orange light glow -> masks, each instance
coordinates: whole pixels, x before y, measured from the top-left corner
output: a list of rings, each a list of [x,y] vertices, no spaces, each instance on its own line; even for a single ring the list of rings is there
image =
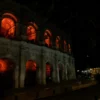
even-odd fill
[[[44,34],[44,40],[45,44],[49,47],[51,46],[51,37],[52,35],[50,31],[48,30],[46,30]]]
[[[15,65],[14,64],[10,59],[0,59],[0,72],[2,72],[2,73],[6,71],[13,70]]]
[[[57,49],[60,48],[60,37],[58,35],[56,38],[56,47]]]
[[[65,39],[64,42],[64,52],[67,52],[67,43]]]
[[[34,40],[35,42],[36,38],[36,31],[34,27],[30,25],[27,27],[27,32],[28,40]]]
[[[50,64],[46,64],[46,75],[49,76],[50,76],[51,72],[51,65]]]
[[[0,59],[0,72],[5,72],[7,69],[7,65],[5,61]]]
[[[15,31],[15,25],[14,21],[10,18],[3,18],[1,22],[1,35],[5,36],[7,38],[11,37],[12,39],[14,37]]]
[[[68,50],[70,54],[71,52],[71,47],[69,43],[68,45]]]
[[[37,66],[36,62],[35,62],[31,60],[29,60],[28,62],[27,60],[26,66],[26,70],[29,70],[36,71],[37,67]]]

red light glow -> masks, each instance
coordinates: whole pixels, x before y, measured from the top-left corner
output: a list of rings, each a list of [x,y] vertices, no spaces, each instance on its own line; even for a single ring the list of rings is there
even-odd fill
[[[51,45],[51,37],[52,35],[50,31],[48,30],[46,30],[44,34],[44,39],[45,37],[44,41],[45,43],[49,48]]]
[[[34,27],[30,25],[27,27],[27,32],[28,40],[34,40],[35,42],[36,38],[36,31]]]
[[[58,35],[56,38],[56,48],[60,48],[60,37]]]
[[[71,52],[71,46],[72,45],[68,44],[68,50],[70,54]]]
[[[14,68],[14,63],[9,59],[0,59],[0,72],[2,72],[2,73],[7,71],[15,69]]]
[[[28,62],[27,60],[26,66],[26,70],[29,70],[36,71],[37,67],[37,66],[36,62],[35,62],[31,60],[29,60]]]
[[[5,72],[7,69],[7,63],[3,60],[0,59],[0,72]]]
[[[51,68],[50,64],[46,64],[46,75],[49,76],[50,76],[51,72]]]
[[[4,37],[9,38],[9,37],[13,38],[15,34],[15,25],[14,21],[10,18],[3,18],[1,22],[1,33]]]

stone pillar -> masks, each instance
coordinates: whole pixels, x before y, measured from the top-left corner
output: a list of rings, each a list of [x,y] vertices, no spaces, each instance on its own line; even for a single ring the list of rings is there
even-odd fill
[[[19,76],[19,65],[16,65],[15,68],[14,74],[14,78],[15,82],[14,87],[17,88],[19,87],[19,78],[18,80]]]
[[[68,71],[67,66],[67,62],[65,65],[65,80],[68,80],[67,69]]]
[[[21,66],[20,71],[20,88],[24,88],[24,84],[25,78],[26,66],[25,68],[26,64],[26,60],[25,55],[27,52],[26,53],[23,51],[21,51],[21,63],[20,61],[21,65],[20,68]]]
[[[60,82],[59,75],[58,62],[57,58],[57,54],[55,54],[55,66],[56,78],[56,82],[59,83]]]
[[[56,83],[57,79],[56,79],[56,65],[54,61],[52,66],[53,67],[53,72],[52,72],[52,81]],[[54,60],[55,61],[55,60]]]
[[[43,51],[42,52],[42,60],[41,58],[42,63],[41,61],[42,64],[41,69],[42,67],[41,71],[42,69],[41,75],[42,73],[41,77],[42,75],[42,84],[44,84],[45,86],[46,82],[46,66],[45,59],[45,55]]]
[[[42,78],[41,80],[42,76],[41,78],[42,73],[41,72],[41,68],[40,63],[38,67],[40,68],[38,68],[37,77],[37,82],[38,84],[42,84]]]
[[[67,61],[66,57],[64,55],[64,61],[63,59],[64,63],[64,80],[68,80],[67,73],[67,65],[66,61]]]
[[[62,80],[65,80],[65,65],[63,63],[63,68],[62,72],[63,70],[62,75]]]
[[[43,84],[46,84],[46,64],[44,58],[43,60],[43,64],[42,68],[43,80]]]
[[[57,62],[56,58],[57,60],[56,55],[52,56],[54,57],[53,66],[53,71],[54,69],[53,74],[53,78],[54,82],[58,83],[56,82],[58,82],[58,78],[57,71],[58,73],[57,68]]]
[[[42,84],[42,78],[41,80],[42,76],[41,78],[42,72],[42,68],[41,64],[42,66],[41,59],[42,61],[41,54],[38,54],[38,55],[37,59],[38,57],[37,62],[38,60],[37,65],[38,65],[37,68],[38,66],[37,77],[37,82],[38,84]]]

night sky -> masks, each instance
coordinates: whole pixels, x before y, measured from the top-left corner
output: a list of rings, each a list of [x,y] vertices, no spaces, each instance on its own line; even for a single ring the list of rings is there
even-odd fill
[[[20,1],[22,0],[17,0],[15,1],[21,4],[25,5],[29,8],[36,13],[38,13],[42,16],[48,19],[48,20],[46,21],[55,23],[58,27],[66,32],[67,33],[65,34],[70,33],[72,37],[72,48],[73,52],[76,62],[76,69],[84,69],[87,67],[98,67],[100,66],[98,56],[99,58],[99,36],[97,39],[97,33],[100,33],[98,30],[100,26],[99,23],[100,22],[99,20],[97,24],[98,17],[97,19],[97,12],[95,2],[90,1],[92,2],[88,3],[90,2],[76,2],[76,0],[71,0],[73,1],[69,2],[66,0],[44,0],[46,1],[40,0],[26,0]]]

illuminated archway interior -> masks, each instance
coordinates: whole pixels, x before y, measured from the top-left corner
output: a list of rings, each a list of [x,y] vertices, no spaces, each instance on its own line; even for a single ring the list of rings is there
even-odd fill
[[[72,45],[68,44],[68,50],[70,54],[71,52],[71,46]]]
[[[32,40],[35,41],[36,39],[36,30],[34,26],[30,25],[27,27],[27,32],[28,40]]]
[[[60,47],[60,36],[57,36],[56,39],[56,48],[59,49]]]
[[[13,78],[15,65],[13,61],[9,59],[0,59],[0,86],[1,84],[3,88],[4,87],[6,89],[13,88],[14,84],[14,79]]]
[[[35,71],[37,70],[37,65],[35,61],[30,60],[26,62],[26,71],[30,70]]]
[[[51,65],[48,61],[46,64],[46,82],[48,83],[52,81],[52,70]]]
[[[5,72],[13,69],[14,68],[14,64],[11,60],[7,59],[0,59],[0,73],[5,73]]]
[[[15,26],[16,23],[15,23],[17,20],[15,16],[9,13],[5,13],[4,15],[3,13],[3,19],[1,21],[1,27],[0,34],[5,37],[8,38],[14,38],[15,34],[15,28],[16,24]]]
[[[25,87],[31,87],[32,85],[32,87],[36,85],[37,81],[36,80],[37,66],[37,63],[36,62],[32,60],[28,60],[26,63],[26,72],[25,83]]]
[[[50,31],[48,30],[46,30],[44,34],[44,40],[45,44],[49,47],[51,46],[51,39],[52,35]]]

